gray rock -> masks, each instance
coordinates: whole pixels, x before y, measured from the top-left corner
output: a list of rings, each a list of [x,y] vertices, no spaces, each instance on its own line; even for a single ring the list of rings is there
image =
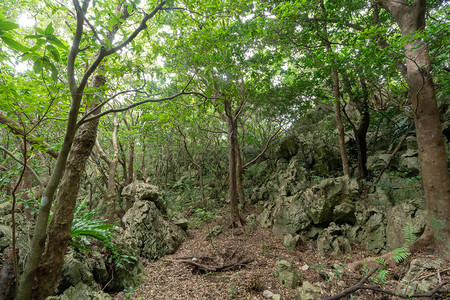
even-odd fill
[[[286,136],[282,141],[276,153],[277,158],[283,158],[287,160],[296,155],[299,149],[299,145],[296,137],[292,135],[288,136]]]
[[[294,297],[295,300],[312,300],[319,299],[321,298],[322,290],[320,287],[307,281],[303,281],[302,287],[298,288],[298,292],[297,293]]]
[[[274,293],[268,290],[264,290],[263,292],[263,296],[266,298],[271,299],[274,294]]]
[[[127,212],[123,218],[125,229],[124,238],[130,240],[134,248],[138,249],[138,255],[151,260],[155,260],[165,255],[174,253],[187,237],[186,233],[179,227],[165,220],[160,212],[157,208],[154,202],[138,200],[133,205]]]
[[[329,253],[335,257],[339,257],[346,253],[351,253],[351,245],[349,240],[347,239],[346,234],[350,227],[347,225],[337,225],[334,223],[330,223],[329,227],[325,228],[319,235],[317,242],[317,248],[319,256],[324,257],[326,253]]]
[[[92,254],[93,262],[93,274],[95,281],[103,285],[105,285],[109,280],[109,275],[104,261],[102,255],[98,252],[93,250]]]
[[[107,294],[101,291],[97,291],[97,287],[93,288],[81,282],[79,282],[76,286],[72,286],[65,290],[63,294],[56,296],[47,297],[46,300],[72,300],[76,299],[91,300],[112,300],[113,298]]]
[[[160,213],[166,214],[167,210],[165,205],[161,197],[157,187],[148,183],[141,181],[134,181],[122,190],[122,196],[129,197],[134,197],[135,201],[144,200],[150,201],[155,203],[156,207],[162,212]]]
[[[174,224],[178,226],[185,231],[187,230],[189,226],[189,222],[188,221],[183,215],[179,213],[175,213],[171,220],[173,224]]]
[[[300,279],[299,275],[295,269],[290,263],[285,260],[280,260],[282,261],[278,261],[275,265],[275,269],[274,273],[275,275],[283,286],[285,286],[289,288],[294,288],[299,285],[300,281]]]
[[[281,295],[279,294],[275,294],[270,298],[273,300],[281,300]]]
[[[292,236],[294,235],[288,234],[284,236],[284,241],[283,243],[285,247],[290,248],[295,248],[298,244],[300,240],[300,236],[298,235]]]
[[[299,194],[298,195],[281,198],[277,200],[273,213],[273,225],[272,232],[275,234],[284,234],[289,233],[294,234],[300,230],[306,229],[311,223],[310,219],[308,217],[303,200]]]
[[[426,273],[437,274],[436,270],[439,269],[443,262],[443,260],[439,260],[426,258],[418,258],[411,261],[409,270],[398,285],[397,292],[406,294],[415,293],[427,292],[433,289],[439,282],[437,275],[429,276],[421,279],[421,276]]]
[[[405,233],[404,229],[408,224],[414,226],[414,234],[417,239],[424,230],[426,223],[426,210],[419,210],[413,205],[409,203],[405,202],[393,207],[389,211],[386,216],[387,222],[386,227],[387,247],[386,247],[388,251],[395,249],[395,248],[404,247],[406,242],[405,237]]]
[[[96,288],[96,283],[94,279],[93,272],[93,266],[92,262],[88,259],[85,253],[81,253],[77,251],[70,251],[65,257],[62,270],[62,276],[58,288],[60,292],[64,291],[70,287],[77,286],[80,282],[92,289]]]
[[[304,207],[305,207],[309,217],[314,224],[321,224],[339,220],[353,222],[356,220],[354,216],[354,206],[348,204],[340,210],[346,214],[336,216],[334,214],[334,209],[338,206],[346,202],[353,203],[358,199],[359,194],[357,181],[344,176],[345,177],[331,178],[326,179],[309,189],[306,190],[304,194]]]

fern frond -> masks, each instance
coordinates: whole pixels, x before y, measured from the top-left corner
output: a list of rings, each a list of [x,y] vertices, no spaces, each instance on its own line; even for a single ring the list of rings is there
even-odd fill
[[[381,284],[382,284],[386,283],[389,276],[390,276],[390,272],[388,270],[380,269],[378,272],[377,277],[377,281]]]
[[[417,240],[417,238],[415,234],[414,233],[415,229],[413,224],[410,222],[406,222],[404,226],[403,225],[403,230],[406,243],[406,245],[409,245]]]
[[[393,255],[390,257],[392,258],[398,263],[400,263],[408,258],[411,254],[404,248],[397,248],[393,250]]]

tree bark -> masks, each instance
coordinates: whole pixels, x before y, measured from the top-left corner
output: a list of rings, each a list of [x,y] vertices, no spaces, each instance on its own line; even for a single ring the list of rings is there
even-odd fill
[[[338,74],[337,65],[335,60],[333,57],[332,62],[333,66],[332,70],[331,75],[333,82],[333,93],[335,108],[335,119],[338,131],[338,135],[340,154],[342,163],[342,167],[344,175],[349,176],[349,165],[347,152],[345,146],[345,133],[342,121],[340,99],[339,77]],[[328,33],[326,23],[324,23],[323,28],[326,47],[327,52],[331,55],[333,55],[333,50],[330,42],[328,39]],[[325,20],[327,17],[327,13],[323,1],[321,1],[321,7]]]
[[[382,7],[392,14],[400,29],[403,36],[409,38],[405,48],[407,71],[407,82],[411,94],[418,148],[422,179],[429,216],[429,223],[433,228],[435,240],[439,250],[448,258],[450,254],[450,180],[442,130],[432,77],[430,72],[431,64],[426,43],[420,38],[414,37],[413,35],[424,30],[425,24],[426,0],[415,0],[411,5],[403,0],[381,0],[380,3]]]
[[[239,213],[238,202],[237,185],[236,181],[237,177],[237,172],[236,168],[237,162],[236,156],[237,142],[237,119],[231,107],[231,102],[225,99],[224,104],[227,126],[228,139],[229,161],[229,191],[230,195],[231,215],[231,226],[242,226],[244,222]]]
[[[79,127],[79,131],[75,138],[68,157],[65,170],[58,193],[56,205],[54,209],[54,213],[49,225],[47,236],[47,242],[37,272],[35,288],[37,292],[33,296],[34,299],[43,300],[47,297],[55,294],[58,285],[70,235],[75,208],[82,175],[86,162],[92,151],[96,138],[98,123],[98,118]],[[103,75],[95,75],[93,79],[93,87],[102,87],[105,83],[105,79]],[[90,107],[92,108],[96,106],[96,100]]]

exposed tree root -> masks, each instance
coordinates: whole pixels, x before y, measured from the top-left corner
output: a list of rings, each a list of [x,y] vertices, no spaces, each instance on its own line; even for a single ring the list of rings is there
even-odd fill
[[[190,265],[194,267],[194,271],[213,272],[222,272],[230,270],[240,266],[244,266],[252,262],[254,260],[252,259],[246,259],[236,262],[232,263],[224,264],[220,266],[210,266],[199,263],[192,259],[193,260],[181,260],[180,262]]]
[[[366,285],[365,282],[376,272],[378,268],[374,268],[373,270],[368,273],[356,284],[346,289],[342,292],[338,294],[330,296],[325,296],[322,300],[336,300],[345,297],[350,294],[363,289],[370,290],[398,297],[405,299],[422,298],[430,298],[436,295],[442,294],[440,300],[449,295],[449,290],[441,290],[442,287],[449,283],[449,281],[445,281],[439,284],[432,290],[428,292],[424,293],[406,294],[398,293],[390,290],[386,290],[377,285]]]
[[[375,268],[380,265],[376,262],[377,259],[382,258],[390,265],[394,265],[398,263],[393,259],[394,251],[391,251],[387,253],[380,256],[365,258],[365,259],[348,264],[346,268],[351,271],[356,272],[361,269],[364,265]],[[429,225],[427,225],[423,234],[413,243],[405,248],[409,253],[414,254],[419,249],[423,249],[433,244],[434,242],[434,238],[433,231]]]

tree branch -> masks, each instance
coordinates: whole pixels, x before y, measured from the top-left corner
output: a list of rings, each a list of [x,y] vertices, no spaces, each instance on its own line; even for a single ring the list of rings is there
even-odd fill
[[[27,168],[33,176],[38,183],[42,191],[44,189],[44,185],[37,174],[28,164],[24,164],[24,162],[18,158],[12,153],[2,146],[0,146],[0,150],[2,150],[6,153],[17,162],[21,164]]]

